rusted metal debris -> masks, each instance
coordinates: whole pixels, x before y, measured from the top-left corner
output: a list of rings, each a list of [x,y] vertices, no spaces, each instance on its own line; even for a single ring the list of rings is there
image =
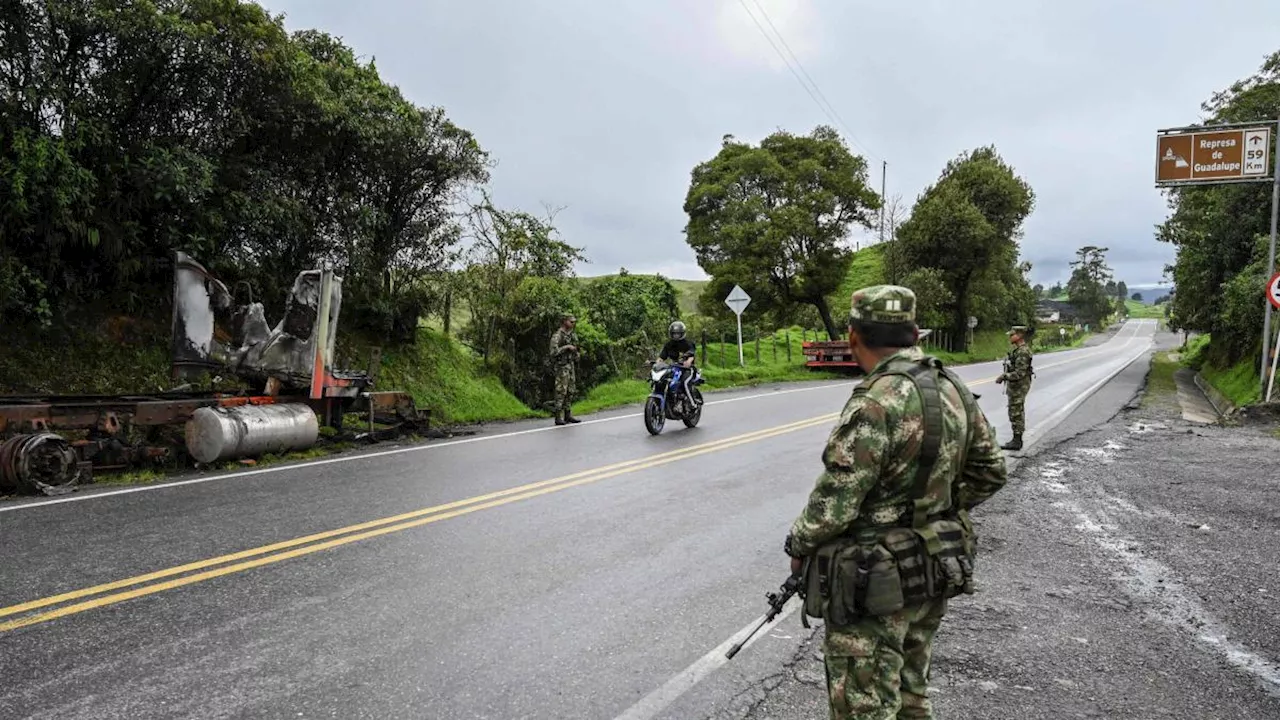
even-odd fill
[[[56,433],[43,432],[16,435],[0,443],[0,491],[11,492],[15,491],[31,494],[38,492],[48,495],[58,495],[70,492],[81,479],[87,469],[66,440]]]
[[[0,396],[0,449],[0,491],[60,493],[92,480],[93,471],[117,470],[150,462],[173,462],[203,456],[229,459],[262,452],[309,446],[316,440],[297,437],[282,445],[269,437],[281,430],[268,421],[240,423],[245,435],[232,442],[224,437],[216,452],[202,447],[195,453],[192,438],[202,434],[188,427],[186,454],[175,438],[160,437],[165,429],[190,424],[201,410],[221,417],[262,418],[293,414],[304,405],[317,415],[318,422],[341,432],[345,413],[367,411],[369,428],[350,439],[382,440],[407,431],[429,432],[429,413],[418,408],[406,392],[374,390],[379,353],[376,349],[369,372],[336,370],[333,366],[343,280],[328,269],[299,272],[290,292],[283,317],[273,328],[267,324],[263,305],[253,301],[251,292],[239,292],[241,303],[222,282],[191,257],[178,251],[174,256],[175,267],[171,351],[174,380],[195,379],[206,373],[236,375],[255,389],[238,393],[197,393],[174,391],[145,395],[101,396]],[[274,405],[293,406],[294,410],[254,410]],[[81,434],[70,441],[55,433]]]

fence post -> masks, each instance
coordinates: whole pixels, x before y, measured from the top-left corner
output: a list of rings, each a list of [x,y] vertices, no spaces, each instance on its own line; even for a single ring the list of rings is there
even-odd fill
[[[789,365],[792,361],[792,349],[789,336],[789,329],[785,331],[785,337],[787,352],[787,361]]]
[[[772,357],[775,365],[777,361],[777,337],[776,330],[771,334],[772,346]]]
[[[701,364],[705,367],[707,364],[707,337],[706,332],[704,329],[701,334],[702,356],[702,362]]]
[[[727,343],[724,340],[723,335],[722,337],[721,350],[720,355],[721,367],[726,367],[725,352],[725,347]]]
[[[757,365],[761,364],[760,363],[760,346],[761,342],[760,331],[757,331],[757,337],[755,343],[755,357]]]

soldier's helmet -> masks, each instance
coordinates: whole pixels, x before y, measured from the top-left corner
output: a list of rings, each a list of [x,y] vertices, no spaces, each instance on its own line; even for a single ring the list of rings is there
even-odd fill
[[[915,322],[916,297],[913,291],[906,287],[893,285],[876,285],[857,290],[852,294],[850,316],[851,320],[888,324],[906,324]]]
[[[674,340],[680,340],[684,338],[686,334],[686,327],[684,323],[678,320],[671,323],[669,327],[669,335]]]
[[[1016,325],[1011,327],[1011,328],[1006,334],[1011,337],[1016,334],[1024,336],[1024,337],[1029,334],[1029,327],[1022,325]]]

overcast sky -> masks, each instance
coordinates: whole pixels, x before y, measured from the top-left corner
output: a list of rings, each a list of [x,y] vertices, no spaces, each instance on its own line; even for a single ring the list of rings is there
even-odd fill
[[[374,57],[381,74],[418,104],[441,106],[498,160],[491,185],[498,204],[539,211],[544,203],[564,207],[557,223],[566,240],[585,248],[590,264],[578,268],[583,275],[616,272],[619,267],[687,279],[705,278],[683,238],[683,203],[692,166],[714,156],[725,133],[756,143],[778,127],[804,134],[820,123],[833,124],[871,165],[873,186],[879,188],[881,160],[888,161],[888,193],[912,201],[960,151],[991,142],[1032,186],[1038,197],[1021,249],[1036,282],[1065,281],[1077,246],[1106,245],[1118,278],[1133,286],[1159,282],[1173,249],[1153,239],[1153,225],[1165,218],[1165,201],[1153,185],[1155,130],[1199,121],[1199,106],[1211,93],[1255,72],[1267,53],[1280,49],[1280,2],[1268,0],[1111,0],[914,0],[910,2],[827,0],[266,0],[265,7],[285,14],[289,29],[318,28],[341,37],[361,55]],[[747,10],[771,34],[770,21],[844,123],[832,122],[768,42]]]

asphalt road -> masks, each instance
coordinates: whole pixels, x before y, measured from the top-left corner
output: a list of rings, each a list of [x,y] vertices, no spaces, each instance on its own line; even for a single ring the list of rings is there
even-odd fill
[[[0,514],[0,717],[63,718],[163,717],[584,718],[647,718],[675,712],[708,715],[741,693],[735,682],[758,683],[796,648],[779,626],[724,667],[715,650],[762,615],[764,591],[776,588],[787,570],[780,544],[820,468],[820,450],[852,383],[791,385],[709,395],[701,426],[689,431],[677,423],[655,438],[646,433],[636,407],[600,415],[572,428],[519,422],[474,437],[144,488],[88,492],[68,499],[5,504]],[[1100,347],[1037,356],[1036,379],[1027,407],[1031,442],[1053,431],[1112,377],[1149,350],[1154,322],[1131,321]],[[995,362],[959,368],[1005,440],[1009,430]]]

